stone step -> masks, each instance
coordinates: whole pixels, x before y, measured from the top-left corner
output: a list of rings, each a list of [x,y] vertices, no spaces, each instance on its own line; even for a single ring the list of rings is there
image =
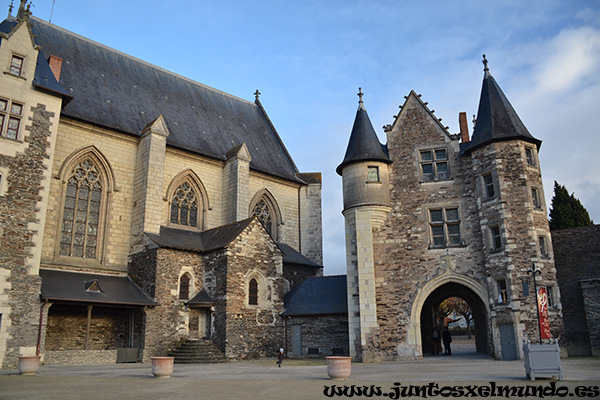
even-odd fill
[[[182,344],[176,349],[170,353],[170,356],[175,357],[174,362],[182,364],[185,363],[218,363],[227,362],[228,360],[213,342],[206,340],[188,340]]]

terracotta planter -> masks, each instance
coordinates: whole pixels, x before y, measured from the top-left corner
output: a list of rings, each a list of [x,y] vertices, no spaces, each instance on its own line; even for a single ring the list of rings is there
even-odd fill
[[[328,376],[332,379],[346,379],[350,377],[351,373],[351,357],[337,356],[330,356],[326,357],[327,363],[327,370]]]
[[[152,371],[153,375],[157,378],[166,378],[170,377],[173,372],[174,357],[151,357],[152,363]]]
[[[35,375],[38,370],[40,366],[40,356],[20,356],[18,364],[18,369],[21,375]]]

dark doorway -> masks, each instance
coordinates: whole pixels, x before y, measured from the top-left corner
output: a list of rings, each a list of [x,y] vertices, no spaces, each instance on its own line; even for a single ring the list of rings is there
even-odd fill
[[[442,302],[448,298],[457,297],[468,303],[472,310],[472,320],[471,324],[474,330],[473,336],[475,338],[471,340],[462,337],[453,339],[453,343],[456,342],[462,346],[459,351],[465,353],[469,353],[469,347],[472,354],[481,353],[490,355],[493,353],[492,347],[489,343],[489,319],[487,313],[487,309],[484,303],[477,294],[467,287],[457,283],[447,283],[434,290],[428,297],[423,306],[420,318],[421,327],[422,349],[424,357],[433,353],[432,332],[437,319],[435,311]],[[454,350],[452,354],[457,354]]]

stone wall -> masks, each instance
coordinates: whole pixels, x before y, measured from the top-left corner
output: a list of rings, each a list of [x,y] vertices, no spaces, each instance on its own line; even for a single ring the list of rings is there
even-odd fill
[[[587,319],[594,315],[594,309],[597,313],[600,296],[598,291],[588,290],[584,292],[584,288],[589,289],[593,288],[595,284],[594,280],[600,278],[600,225],[559,230],[552,231],[552,241],[557,272],[558,283],[563,306],[564,338],[562,343],[566,346],[569,356],[582,356],[599,355],[597,336],[594,343],[593,336],[598,334],[598,318],[597,314],[592,320]]]
[[[299,316],[290,317],[286,319],[286,345],[285,354],[289,357],[293,357],[293,348],[292,325],[301,325],[302,349],[302,357],[324,357],[334,355],[349,355],[349,342],[348,319],[347,314],[338,314],[336,315],[321,315]]]
[[[100,365],[116,363],[118,350],[66,350],[62,351],[48,351],[45,353],[43,361],[44,365],[81,365],[98,364]]]
[[[55,304],[50,307],[46,331],[45,351],[79,350],[83,350],[85,346],[88,306],[64,305]],[[87,350],[103,350],[127,347],[129,336],[129,309],[100,307],[92,307]]]
[[[589,337],[592,356],[596,357],[600,356],[600,282],[600,278],[594,279],[582,280],[581,283],[582,294],[584,299],[585,310]]]
[[[227,248],[227,284],[226,295],[227,301],[225,313],[226,323],[226,340],[225,355],[231,358],[241,358],[246,359],[270,356],[283,345],[283,321],[280,315],[283,311],[283,302],[284,290],[282,276],[282,262],[283,254],[264,229],[258,220],[254,219],[250,224]],[[258,305],[249,304],[248,297],[248,286],[251,279],[256,279],[258,283]]]
[[[189,273],[192,279],[190,296],[195,295],[202,287],[204,278],[201,255],[193,252],[159,248],[147,250],[134,256],[130,264],[130,273],[132,278],[161,305],[146,309],[145,330],[144,357],[159,356],[165,356],[170,351],[177,347],[180,342],[189,335],[188,326],[189,313],[185,305],[185,300],[179,300],[179,277],[184,273]]]
[[[43,189],[42,184],[45,168],[44,163],[49,156],[51,120],[55,115],[47,111],[44,105],[39,104],[31,109],[31,119],[26,126],[23,120],[23,132],[28,131],[27,139],[28,145],[23,153],[16,153],[15,156],[0,155],[0,165],[9,173],[1,178],[7,180],[7,191],[0,199],[0,292],[0,313],[2,317],[0,332],[0,350],[1,368],[15,368],[19,355],[34,355],[36,350],[40,308],[39,294],[41,287],[41,279],[37,273],[37,268],[32,269],[29,263],[35,251],[40,252],[33,241],[38,231],[31,230],[31,226],[39,224],[43,219],[38,205]]]

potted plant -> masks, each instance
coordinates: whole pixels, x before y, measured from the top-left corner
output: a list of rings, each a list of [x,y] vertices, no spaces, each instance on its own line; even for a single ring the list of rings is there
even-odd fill
[[[20,375],[35,375],[39,368],[40,364],[40,360],[41,356],[37,355],[37,356],[19,356],[18,368]]]
[[[327,364],[327,370],[328,376],[332,379],[346,379],[350,377],[351,373],[351,357],[341,356],[326,356]]]
[[[166,378],[170,377],[173,372],[174,357],[151,357],[152,365],[152,372],[155,377],[160,378]]]

